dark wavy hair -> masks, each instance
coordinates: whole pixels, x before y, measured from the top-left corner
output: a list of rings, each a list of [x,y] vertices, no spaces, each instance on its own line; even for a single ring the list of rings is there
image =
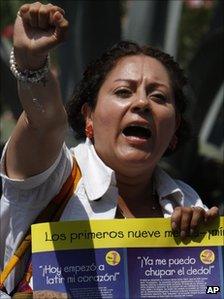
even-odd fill
[[[118,61],[119,60],[124,57],[134,55],[145,55],[156,59],[161,62],[168,72],[170,78],[175,99],[175,107],[177,112],[180,116],[181,121],[176,133],[178,140],[178,146],[184,143],[189,135],[189,126],[184,117],[184,113],[186,109],[186,100],[183,89],[187,82],[187,80],[183,73],[183,71],[180,67],[177,62],[175,62],[171,56],[158,49],[148,46],[140,46],[136,43],[129,41],[121,41],[109,49],[96,60],[89,64],[84,72],[81,80],[75,88],[71,99],[66,106],[68,117],[68,121],[75,134],[76,140],[81,140],[85,139],[85,120],[81,111],[83,104],[87,103],[93,110],[96,105],[98,93],[108,74],[115,66]],[[169,149],[168,148],[165,154],[170,154]]]

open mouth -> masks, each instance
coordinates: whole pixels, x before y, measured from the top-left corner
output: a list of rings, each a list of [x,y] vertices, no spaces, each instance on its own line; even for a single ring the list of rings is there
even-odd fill
[[[127,137],[133,137],[147,140],[148,139],[150,138],[152,134],[150,129],[142,126],[134,125],[132,125],[127,127],[121,132]]]

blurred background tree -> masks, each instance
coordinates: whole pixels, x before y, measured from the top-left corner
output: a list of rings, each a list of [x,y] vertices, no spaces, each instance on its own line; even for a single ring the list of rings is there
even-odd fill
[[[214,14],[214,8],[217,4],[217,1],[210,1],[210,4],[193,7],[188,5],[185,1],[182,8],[182,15],[179,26],[179,33],[178,56],[178,62],[184,67],[182,68],[187,68],[188,65],[193,58],[198,48],[200,43],[203,36],[208,32],[212,18]]]

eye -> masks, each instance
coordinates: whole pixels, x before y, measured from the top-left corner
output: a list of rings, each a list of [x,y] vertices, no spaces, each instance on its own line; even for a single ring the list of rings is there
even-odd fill
[[[157,102],[162,102],[160,103],[165,102],[167,101],[167,97],[163,94],[159,93],[154,93],[156,94],[152,94],[151,93],[150,98],[156,101]]]
[[[122,88],[115,91],[115,93],[116,95],[122,98],[127,98],[131,96],[132,95],[132,91],[130,89],[126,88]]]

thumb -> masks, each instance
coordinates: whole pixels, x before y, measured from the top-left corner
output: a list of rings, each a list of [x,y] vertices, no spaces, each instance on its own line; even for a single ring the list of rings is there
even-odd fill
[[[57,13],[56,11],[52,17],[53,23],[55,27],[54,37],[56,41],[56,43],[63,42],[66,38],[68,30],[69,23],[68,22],[64,17],[58,10]]]
[[[205,217],[205,222],[214,220],[219,214],[219,210],[218,208],[214,206],[214,207],[211,208],[206,212]]]

